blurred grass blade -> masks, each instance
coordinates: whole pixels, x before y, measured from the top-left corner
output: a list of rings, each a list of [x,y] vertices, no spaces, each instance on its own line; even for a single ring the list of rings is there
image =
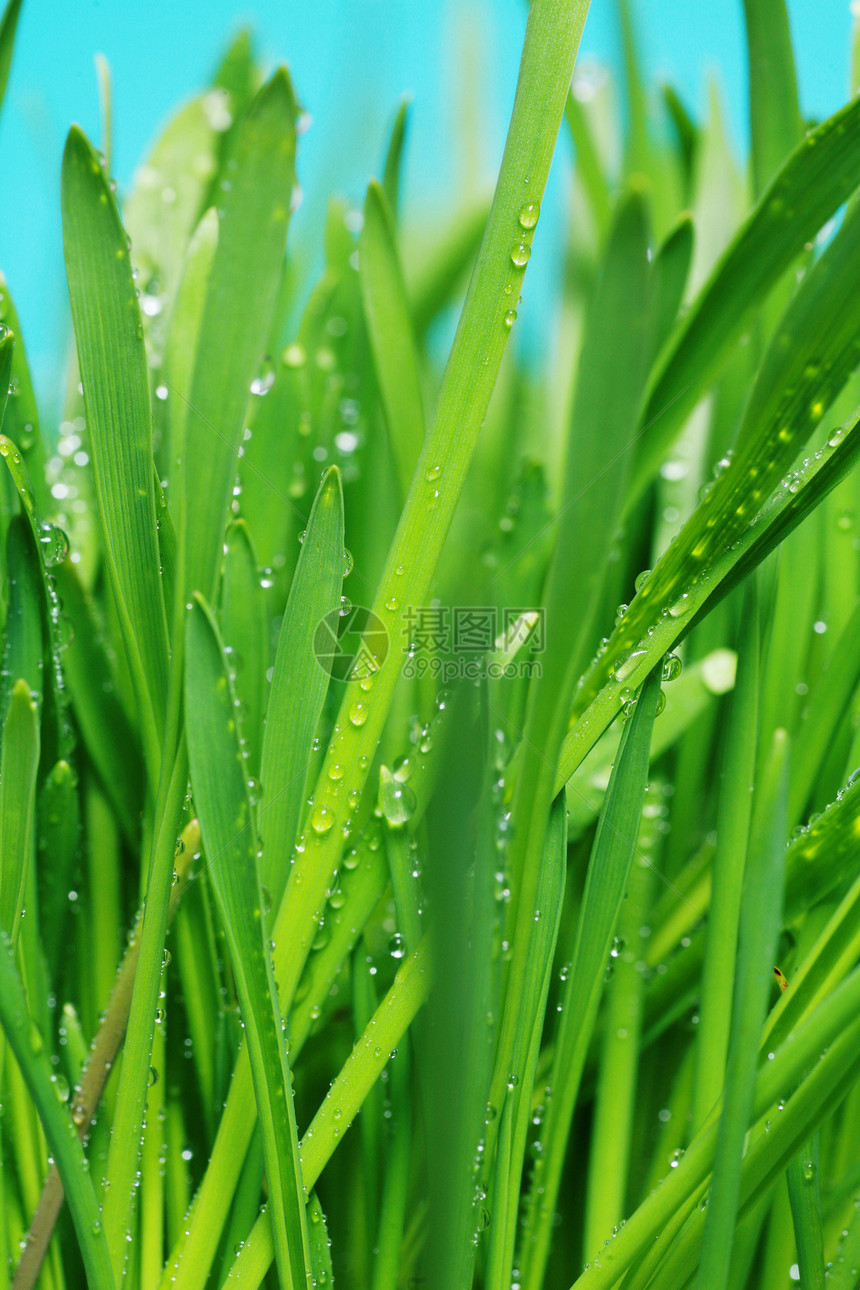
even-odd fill
[[[90,450],[106,550],[107,565],[140,714],[148,767],[154,784],[160,759],[167,687],[167,632],[156,527],[148,373],[139,310],[126,239],[108,179],[93,148],[76,126],[69,133],[63,157],[62,192],[64,244],[69,291],[87,418]]]
[[[32,859],[36,778],[39,760],[39,726],[37,708],[27,681],[20,679],[14,683],[3,728],[2,749],[0,753],[0,930],[5,933],[13,950],[18,941],[26,882]]]
[[[212,883],[224,925],[241,1008],[262,1135],[280,1278],[285,1288],[303,1289],[309,1262],[308,1236],[291,1085],[270,957],[266,951],[255,833],[236,720],[233,690],[214,620],[199,596],[189,614],[186,663],[186,694],[189,758],[192,786]]]
[[[810,132],[784,164],[716,266],[654,372],[643,405],[639,423],[646,436],[641,445],[633,497],[638,496],[654,474],[673,435],[722,369],[734,340],[738,338],[750,316],[794,259],[860,183],[860,104],[856,99]]]
[[[257,821],[263,848],[261,878],[271,897],[272,907],[277,911],[289,870],[289,860],[299,828],[304,791],[313,742],[329,684],[329,675],[313,653],[319,625],[326,616],[338,614],[344,567],[344,519],[341,474],[334,466],[325,473],[311,510],[281,627],[266,714],[260,774],[263,796]]]
[[[95,1290],[112,1290],[114,1280],[93,1183],[80,1141],[67,1108],[57,1097],[55,1073],[36,1026],[28,1014],[25,993],[15,966],[14,953],[7,932],[3,928],[0,932],[0,1019],[40,1118],[52,1157],[56,1163],[69,1204],[88,1283]]]
[[[521,1263],[523,1290],[541,1290],[549,1251],[552,1225],[571,1121],[588,1048],[594,1027],[612,942],[633,859],[648,779],[649,749],[660,689],[660,677],[655,671],[647,680],[626,723],[590,858],[576,930],[569,976],[563,993],[561,1019],[555,1043],[551,1075],[548,1082],[552,1090],[542,1134],[543,1148],[532,1177]]]
[[[751,1117],[762,1027],[773,980],[773,967],[781,918],[781,898],[787,825],[788,751],[786,732],[778,731],[774,736],[761,785],[756,794],[755,816],[745,870],[738,925],[738,948],[725,1087],[697,1286],[702,1290],[723,1290],[727,1287],[740,1190],[744,1141]]]
[[[392,129],[383,169],[382,189],[389,209],[395,222],[397,221],[404,147],[409,120],[410,98],[404,98],[397,112]]]
[[[681,305],[693,255],[694,237],[694,228],[691,216],[684,212],[656,252],[651,273],[652,280],[649,322],[648,348],[645,358],[645,371],[649,371],[657,354],[670,334],[675,322]]]
[[[789,23],[785,0],[744,0],[744,8],[749,66],[749,102],[752,148],[752,168],[756,195],[761,194],[791,151],[796,147],[803,133]]]
[[[359,246],[359,275],[364,311],[377,379],[403,496],[408,492],[423,442],[425,426],[421,378],[408,301],[396,244],[393,217],[382,186],[371,181],[364,204],[364,219]]]
[[[2,105],[8,83],[16,31],[22,0],[8,0],[0,22],[0,105]]]
[[[295,176],[294,172],[296,107],[288,74],[281,68],[261,90],[238,129],[231,159],[231,180],[220,201],[218,239],[212,260],[190,386],[174,391],[187,405],[183,466],[177,482],[181,517],[177,524],[182,570],[179,591],[184,600],[193,589],[213,600],[251,384],[263,361],[282,265]]]

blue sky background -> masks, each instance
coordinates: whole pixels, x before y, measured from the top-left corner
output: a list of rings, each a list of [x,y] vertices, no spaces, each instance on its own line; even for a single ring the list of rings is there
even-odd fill
[[[525,21],[524,0],[314,0],[258,0],[245,8],[230,0],[93,0],[24,0],[9,88],[0,123],[0,262],[16,303],[43,407],[55,407],[69,336],[60,229],[59,170],[67,126],[75,120],[96,140],[99,130],[94,54],[104,53],[112,69],[114,92],[114,174],[123,189],[157,129],[178,102],[204,86],[230,35],[244,22],[252,26],[264,65],[286,60],[313,125],[300,142],[299,173],[306,200],[295,218],[294,235],[311,246],[320,239],[320,215],[334,190],[360,203],[367,180],[378,171],[390,121],[403,93],[412,94],[413,108],[404,183],[405,210],[445,211],[463,178],[463,126],[477,126],[477,147],[469,158],[479,180],[491,181],[500,157],[512,100]],[[632,0],[646,75],[671,81],[694,110],[704,108],[707,77],[717,75],[739,150],[747,147],[746,74],[741,0]],[[804,113],[821,118],[845,102],[851,23],[848,0],[788,0]],[[529,292],[518,329],[520,343],[534,343],[545,327],[563,203],[562,166],[569,159],[558,157],[544,206],[553,218],[542,220],[526,285]],[[613,0],[593,0],[580,53],[614,64],[619,60]]]

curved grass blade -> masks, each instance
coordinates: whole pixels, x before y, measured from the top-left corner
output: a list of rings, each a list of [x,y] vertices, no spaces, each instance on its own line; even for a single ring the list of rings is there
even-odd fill
[[[651,299],[649,309],[648,344],[644,370],[649,371],[657,354],[663,346],[675,323],[682,300],[692,260],[694,243],[694,227],[692,217],[686,211],[680,217],[657,251],[654,260],[651,276]]]
[[[68,1110],[58,1099],[55,1087],[55,1074],[40,1036],[28,1014],[25,993],[16,969],[12,945],[5,930],[0,930],[0,1022],[14,1052],[28,1089],[38,1112],[51,1153],[63,1182],[89,1285],[95,1290],[112,1290],[114,1280],[94,1187],[81,1144]]]
[[[396,222],[398,212],[399,196],[404,146],[408,125],[410,102],[409,98],[404,98],[397,112],[393,125],[383,169],[382,190],[392,216]]]
[[[25,517],[20,514],[12,517],[6,536],[6,571],[9,585],[2,672],[0,679],[0,720],[5,721],[11,699],[12,687],[17,678],[26,678],[31,689],[41,700],[44,693],[44,642],[40,567],[29,526]]]
[[[33,846],[33,820],[35,805],[36,779],[39,760],[39,723],[36,703],[31,695],[29,684],[23,678],[14,683],[3,728],[2,748],[0,752],[0,929],[9,939],[13,951],[19,936],[25,888]]]
[[[642,444],[630,504],[652,478],[673,435],[719,373],[728,356],[731,344],[741,333],[751,315],[801,250],[860,183],[860,104],[855,100],[810,132],[786,161],[720,260],[655,369],[642,408],[639,425],[646,436]]]
[[[344,523],[341,473],[334,466],[325,473],[312,508],[280,630],[263,735],[260,777],[264,795],[257,822],[263,848],[261,879],[270,894],[273,908],[278,909],[289,870],[289,859],[298,832],[305,785],[315,735],[330,679],[313,652],[319,622],[339,609],[344,566]]]
[[[226,535],[219,615],[222,637],[235,674],[234,685],[241,708],[243,737],[245,741],[247,775],[254,780],[259,776],[265,694],[265,677],[269,656],[268,623],[263,589],[261,585],[256,557],[248,528],[244,521],[240,520],[232,524]]]
[[[597,1013],[612,941],[634,854],[648,779],[649,751],[660,686],[658,673],[651,673],[626,723],[591,854],[577,925],[569,975],[562,1002],[561,1020],[555,1043],[550,1085],[553,1091],[543,1129],[544,1151],[537,1161],[532,1178],[521,1261],[523,1290],[540,1290],[550,1247],[552,1222],[574,1107]]]
[[[9,0],[0,20],[0,106],[4,99],[10,71],[17,24],[21,8],[22,0]]]
[[[396,245],[393,216],[382,187],[377,182],[370,182],[364,205],[364,219],[359,246],[359,276],[363,306],[379,389],[403,497],[408,491],[424,439],[425,424],[420,370],[409,305]]]
[[[34,492],[37,504],[43,514],[51,513],[54,506],[45,478],[45,460],[37,406],[17,313],[5,276],[0,272],[0,322],[9,328],[15,337],[8,402],[2,420],[4,433],[19,446]]]
[[[251,384],[262,361],[279,283],[294,184],[295,128],[296,106],[288,74],[281,68],[261,90],[238,129],[231,159],[231,180],[220,204],[218,238],[212,259],[190,386],[175,389],[175,395],[186,403],[183,466],[174,483],[181,513],[177,523],[181,570],[178,593],[184,599],[195,589],[214,600],[223,540]]]
[[[279,1273],[284,1287],[304,1288],[309,1261],[308,1236],[291,1085],[270,956],[266,953],[256,839],[235,716],[235,704],[226,661],[212,615],[198,595],[189,614],[185,671],[189,761],[192,784],[210,875],[226,933],[242,1013],[262,1135]]]
[[[139,310],[126,239],[108,179],[93,149],[79,128],[73,127],[67,139],[63,160],[62,203],[66,269],[85,403],[92,463],[107,564],[140,715],[146,760],[154,784],[157,778],[166,705],[168,646],[156,523],[148,374]]]

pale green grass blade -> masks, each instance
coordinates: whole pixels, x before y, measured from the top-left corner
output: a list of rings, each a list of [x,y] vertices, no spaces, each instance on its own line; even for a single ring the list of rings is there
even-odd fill
[[[750,78],[749,102],[752,145],[752,166],[756,195],[760,194],[801,139],[803,131],[787,10],[784,0],[744,0],[744,7]]]
[[[0,753],[0,928],[7,937],[13,950],[18,941],[27,875],[30,867],[33,844],[33,819],[40,743],[37,705],[31,696],[29,683],[21,678],[14,683],[3,728],[2,749]]]
[[[284,1287],[304,1287],[309,1258],[307,1227],[290,1079],[270,958],[266,951],[256,844],[228,667],[212,616],[198,597],[188,619],[186,682],[189,758],[192,786],[211,878],[226,933],[243,1019],[261,1127],[279,1275]]]
[[[543,1150],[532,1177],[521,1265],[523,1290],[539,1290],[543,1282],[552,1231],[552,1223],[574,1107],[603,987],[605,971],[633,858],[648,778],[649,748],[660,688],[659,676],[652,674],[637,700],[625,728],[591,854],[570,963],[570,973],[563,993],[561,1019],[555,1042],[552,1070],[548,1083],[553,1090],[542,1132]]]
[[[88,426],[90,451],[105,545],[105,556],[139,708],[148,767],[154,781],[160,757],[167,688],[167,628],[161,582],[155,508],[148,375],[139,310],[126,239],[108,179],[93,149],[76,126],[69,133],[64,153],[62,181],[63,227],[67,277]]]
[[[177,522],[182,568],[180,595],[196,589],[213,599],[251,384],[263,359],[283,260],[294,179],[296,105],[288,76],[282,69],[263,87],[238,130],[231,158],[229,187],[219,200],[218,242],[213,254],[190,387],[173,389],[175,396],[188,404],[182,469],[173,483],[182,516]]]
[[[324,475],[310,514],[279,635],[264,728],[261,767],[262,801],[257,822],[263,846],[262,881],[271,895],[273,910],[278,909],[289,871],[290,858],[299,828],[305,784],[315,736],[330,678],[313,653],[319,622],[338,609],[345,565],[343,498],[340,472],[332,467]]]
[[[244,521],[239,520],[230,527],[226,535],[219,618],[222,635],[229,662],[234,673],[234,686],[240,706],[242,733],[245,744],[247,774],[250,779],[257,779],[259,774],[265,703],[266,672],[269,658],[268,623],[264,592],[261,586],[257,561],[250,534]]]
[[[860,106],[855,100],[819,126],[792,153],[738,233],[715,268],[653,374],[639,422],[645,434],[637,467],[637,489],[641,489],[652,477],[676,430],[724,365],[733,342],[773,285],[824,223],[850,195],[860,181],[860,165],[855,141],[860,134]]]
[[[49,493],[45,475],[45,456],[40,426],[39,414],[21,333],[17,312],[4,275],[0,272],[0,321],[11,330],[15,338],[12,360],[12,377],[8,399],[2,421],[4,434],[18,445],[25,463],[33,488],[39,510],[46,515],[54,512],[56,505]]]
[[[364,205],[364,219],[359,246],[359,276],[364,311],[378,385],[403,496],[408,492],[424,439],[425,423],[420,369],[407,296],[396,243],[393,217],[382,186],[372,182],[368,189]]]
[[[427,945],[423,942],[399,969],[393,985],[379,1006],[364,1033],[357,1042],[302,1139],[301,1148],[302,1171],[306,1187],[312,1189],[389,1060],[397,1060],[396,1050],[426,998],[430,984]],[[266,1212],[261,1215],[232,1268],[225,1284],[248,1289],[259,1286],[274,1258],[270,1215]]]
[[[0,679],[0,720],[5,721],[11,700],[13,686],[18,679],[26,678],[31,691],[42,703],[44,692],[44,641],[40,567],[29,526],[24,516],[17,515],[12,518],[6,536],[5,569],[9,584],[7,614],[3,647],[3,667]]]
[[[404,147],[408,129],[410,102],[409,98],[404,98],[394,120],[383,169],[382,189],[390,211],[396,222],[398,213],[399,197]]]
[[[57,1097],[55,1085],[56,1077],[47,1052],[28,1012],[25,994],[15,966],[14,955],[7,932],[0,932],[0,1021],[18,1062],[31,1097],[39,1115],[51,1152],[63,1182],[89,1285],[95,1290],[112,1290],[114,1280],[94,1187],[76,1130],[67,1109]]]
[[[744,1141],[753,1101],[761,1031],[772,986],[772,970],[780,924],[788,787],[788,747],[785,732],[777,732],[770,750],[764,779],[756,794],[756,815],[749,846],[738,917],[738,944],[730,1040],[727,1060],[725,1090],[697,1285],[703,1290],[721,1290],[727,1286],[740,1187]]]
[[[752,788],[755,776],[759,683],[759,614],[756,584],[751,580],[741,613],[738,677],[731,704],[728,731],[723,753],[717,823],[717,839],[702,977],[693,1118],[694,1131],[702,1126],[723,1089],[730,1036],[738,929],[752,809]]]
[[[422,263],[411,270],[408,285],[416,334],[420,337],[424,335],[435,318],[454,300],[459,289],[465,289],[469,273],[473,267],[487,223],[488,208],[484,205],[464,213],[452,229],[431,252],[425,252]]]

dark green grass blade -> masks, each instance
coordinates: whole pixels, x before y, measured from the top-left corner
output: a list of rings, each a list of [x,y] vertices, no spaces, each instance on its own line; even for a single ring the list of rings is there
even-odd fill
[[[80,841],[78,782],[74,769],[67,761],[58,761],[47,775],[39,796],[38,821],[38,851],[39,907],[41,939],[52,982],[56,990],[64,963],[70,930],[71,912],[68,895],[73,886],[74,869]]]
[[[39,760],[39,723],[36,703],[31,696],[29,684],[24,680],[17,680],[12,688],[9,708],[3,727],[2,749],[0,753],[0,930],[9,937],[12,948],[17,944],[24,901],[25,885],[31,862],[37,769]]]
[[[789,157],[720,260],[654,372],[639,421],[644,435],[637,467],[637,495],[651,478],[675,432],[723,367],[732,343],[741,333],[750,316],[806,244],[860,183],[860,103],[854,101],[812,131]]]
[[[542,1132],[544,1150],[535,1167],[529,1197],[525,1241],[521,1258],[523,1290],[538,1290],[542,1286],[552,1231],[552,1220],[574,1107],[603,987],[605,971],[635,848],[648,779],[649,749],[660,686],[659,676],[652,672],[639,697],[625,727],[590,858],[567,984],[564,993],[560,1026],[556,1038],[550,1083],[552,1094]]]
[[[22,0],[9,0],[0,20],[0,106],[4,99],[10,72],[16,31]]]
[[[49,493],[45,475],[45,459],[37,406],[16,309],[4,275],[0,272],[0,322],[9,327],[15,336],[9,397],[2,423],[4,433],[18,445],[27,468],[38,506],[43,514],[51,514],[56,505]]]
[[[754,1099],[761,1032],[772,986],[772,970],[781,920],[781,899],[785,846],[788,779],[788,743],[784,730],[774,736],[763,781],[757,793],[756,812],[745,871],[738,927],[738,950],[725,1090],[697,1284],[701,1290],[722,1290],[727,1286],[740,1189],[744,1143]]]
[[[798,1268],[802,1285],[809,1290],[825,1290],[825,1268],[822,1225],[819,1150],[819,1136],[817,1132],[791,1162],[787,1171],[788,1185],[797,1254]]]
[[[691,216],[685,212],[679,218],[675,226],[656,252],[652,270],[652,297],[650,302],[648,348],[645,359],[645,371],[650,370],[654,359],[666,340],[676,320],[683,296],[693,254],[694,238],[694,228]]]
[[[15,966],[14,955],[6,930],[0,932],[0,1021],[17,1059],[31,1097],[39,1115],[51,1154],[59,1170],[83,1260],[88,1285],[95,1290],[112,1290],[114,1283],[106,1240],[102,1227],[96,1194],[78,1135],[67,1108],[57,1097],[55,1072],[34,1023],[28,1014],[26,996]]]
[[[406,290],[397,250],[392,214],[381,185],[371,182],[364,205],[364,220],[359,247],[359,274],[364,311],[377,379],[403,496],[408,490],[424,438],[425,425],[420,370]]]
[[[234,674],[234,685],[240,706],[248,776],[256,780],[259,774],[265,699],[266,673],[269,656],[268,625],[264,592],[261,586],[256,557],[247,525],[241,520],[230,526],[226,536],[220,607],[220,625],[224,642]]]
[[[63,158],[62,193],[64,244],[70,298],[87,419],[91,457],[105,545],[105,555],[138,704],[148,765],[154,776],[159,760],[167,689],[167,632],[156,526],[148,373],[140,316],[126,239],[108,179],[84,134],[75,126],[69,133]]]
[[[798,143],[803,133],[787,9],[784,0],[744,0],[750,80],[749,102],[752,143],[752,167],[756,194],[760,194]]]
[[[311,750],[330,679],[313,652],[319,621],[339,608],[344,566],[344,524],[341,476],[335,467],[325,473],[311,512],[281,627],[264,727],[260,778],[263,795],[258,825],[263,847],[262,880],[271,895],[273,908],[277,909],[286,882],[291,852],[297,835]]]
[[[255,837],[229,672],[214,622],[203,601],[197,597],[187,620],[186,699],[191,782],[212,882],[227,937],[249,1053],[261,1129],[279,1272],[284,1286],[299,1290],[304,1287],[309,1251],[292,1093],[270,956],[266,951]]]
[[[212,261],[190,388],[176,388],[175,395],[187,404],[185,446],[177,499],[182,511],[177,527],[184,571],[180,581],[180,595],[196,589],[213,598],[251,384],[262,362],[279,281],[294,183],[295,103],[288,75],[282,69],[263,87],[236,134],[229,190],[223,193],[217,243]]]
[[[3,651],[3,667],[0,679],[0,721],[5,721],[11,699],[12,687],[17,679],[26,678],[31,691],[39,696],[40,704],[44,691],[44,640],[41,581],[39,563],[29,527],[24,515],[13,516],[6,535],[6,575],[8,579],[8,602]]]

